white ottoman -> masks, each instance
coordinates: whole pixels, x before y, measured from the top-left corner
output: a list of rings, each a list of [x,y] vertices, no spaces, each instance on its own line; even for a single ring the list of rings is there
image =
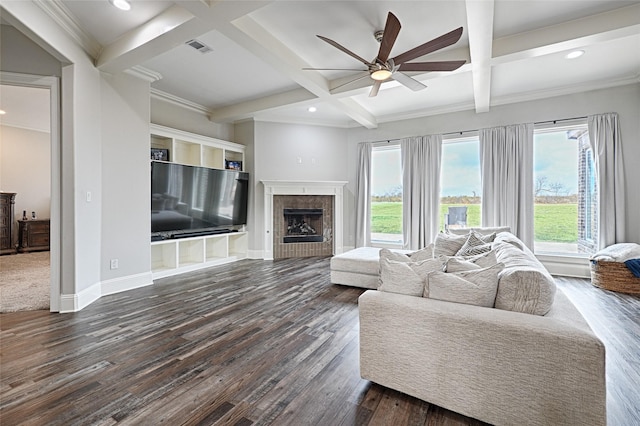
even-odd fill
[[[331,278],[331,283],[373,289],[377,289],[379,282],[379,254],[380,248],[366,247],[360,247],[335,256],[330,260]],[[413,253],[409,250],[403,250],[395,249],[392,251],[407,254]]]

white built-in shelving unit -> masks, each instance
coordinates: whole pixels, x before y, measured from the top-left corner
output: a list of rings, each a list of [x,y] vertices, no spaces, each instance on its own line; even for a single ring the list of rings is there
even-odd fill
[[[158,241],[151,242],[151,268],[154,279],[164,277],[247,258],[248,254],[248,232],[241,230],[237,232]],[[150,148],[165,149],[169,151],[169,162],[220,169],[224,169],[228,161],[244,163],[244,146],[239,144],[195,134],[158,125],[151,124],[150,128],[151,132]]]

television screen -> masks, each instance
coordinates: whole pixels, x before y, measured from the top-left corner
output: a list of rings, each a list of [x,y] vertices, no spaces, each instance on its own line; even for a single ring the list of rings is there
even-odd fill
[[[249,184],[249,174],[241,171],[215,169],[171,163],[151,161],[151,233],[174,233],[178,236],[181,232],[229,229],[235,226],[245,225],[247,221],[247,208]]]

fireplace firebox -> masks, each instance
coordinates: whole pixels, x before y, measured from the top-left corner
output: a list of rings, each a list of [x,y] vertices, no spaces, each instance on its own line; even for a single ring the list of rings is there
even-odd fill
[[[286,235],[283,236],[283,243],[319,242],[323,242],[323,209],[319,208],[284,208],[283,211],[286,228]]]

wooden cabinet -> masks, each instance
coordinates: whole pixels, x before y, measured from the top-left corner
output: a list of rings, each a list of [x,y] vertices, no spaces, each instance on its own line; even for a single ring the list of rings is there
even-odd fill
[[[50,219],[41,219],[39,220],[19,220],[19,244],[18,251],[23,252],[50,250]]]
[[[16,193],[1,192],[0,195],[0,254],[12,254],[16,252],[15,245],[13,239],[15,218],[14,220],[14,206]]]

